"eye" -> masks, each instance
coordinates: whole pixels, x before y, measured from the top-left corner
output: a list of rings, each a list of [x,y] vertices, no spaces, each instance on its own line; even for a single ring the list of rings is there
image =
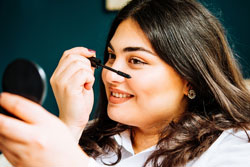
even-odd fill
[[[108,53],[108,55],[109,59],[108,57],[109,60],[112,59],[114,60],[116,57],[116,55],[112,53]]]
[[[107,64],[111,64],[109,65],[113,64],[116,58],[116,55],[112,53],[109,52],[108,55],[108,59]]]
[[[147,63],[139,59],[135,58],[130,58],[129,61],[129,63],[136,65],[142,65],[147,64]]]

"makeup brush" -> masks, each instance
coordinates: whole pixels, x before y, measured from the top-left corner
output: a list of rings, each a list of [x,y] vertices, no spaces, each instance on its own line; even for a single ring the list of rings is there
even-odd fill
[[[125,73],[114,69],[110,67],[106,66],[102,64],[101,65],[101,60],[95,57],[89,57],[91,58],[87,58],[90,60],[91,64],[92,67],[96,68],[100,67],[99,66],[109,70],[113,72],[117,73],[117,74],[129,79],[130,77],[131,79],[131,76]]]

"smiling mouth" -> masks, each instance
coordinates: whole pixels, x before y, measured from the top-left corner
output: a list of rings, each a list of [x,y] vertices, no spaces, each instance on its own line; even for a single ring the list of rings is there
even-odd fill
[[[119,93],[113,92],[111,92],[111,96],[113,96],[117,98],[125,98],[132,97],[132,95],[128,94]]]
[[[109,98],[109,102],[115,104],[120,104],[125,102],[129,100],[134,97],[134,95],[128,94],[123,93],[111,92],[111,94]]]

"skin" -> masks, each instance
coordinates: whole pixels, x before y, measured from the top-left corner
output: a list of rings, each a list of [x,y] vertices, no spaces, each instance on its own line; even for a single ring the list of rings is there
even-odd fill
[[[0,104],[4,108],[21,119],[19,120],[0,114],[0,149],[1,151],[12,165],[16,167],[53,167],[57,166],[64,167],[74,166],[78,167],[85,166],[88,162],[89,158],[81,149],[75,141],[74,137],[73,137],[69,128],[61,121],[56,117],[48,112],[39,105],[22,97],[7,93],[1,93]]]
[[[172,67],[167,64],[156,54],[149,41],[137,23],[131,19],[127,19],[120,24],[110,42],[110,46],[108,49],[109,55],[109,59],[106,65],[129,74],[133,77],[131,79],[127,79],[110,71],[103,69],[102,78],[105,86],[108,99],[111,95],[112,90],[121,90],[134,96],[122,103],[116,104],[109,100],[108,107],[108,116],[112,119],[118,122],[129,125],[134,126],[134,131],[135,138],[133,142],[135,152],[139,152],[157,143],[159,131],[172,120],[175,119],[184,112],[186,106],[187,100],[185,96],[188,92],[188,83],[177,74]]]
[[[91,66],[88,57],[95,56],[95,52],[91,51],[83,47],[78,47],[65,51],[57,67],[50,80],[51,85],[57,102],[60,113],[60,119],[51,114],[38,104],[19,96],[8,93],[1,93],[0,100],[0,105],[11,113],[22,120],[19,120],[0,114],[0,149],[8,160],[15,166],[20,167],[51,167],[58,166],[62,167],[75,166],[73,167],[88,166],[89,158],[79,147],[77,143],[81,134],[87,123],[93,106],[93,92],[92,87],[94,83],[94,70]],[[186,103],[184,95],[187,94],[188,89],[187,82],[181,79],[179,75],[156,55],[149,42],[137,24],[133,21],[129,19],[121,23],[111,41],[112,48],[109,48],[109,52],[115,55],[115,59],[110,59],[107,64],[109,66],[127,73],[131,75],[132,79],[126,79],[114,73],[104,70],[102,74],[102,78],[106,86],[107,96],[110,96],[110,87],[123,90],[133,95],[133,98],[121,104],[108,104],[108,115],[112,119],[122,123],[134,126],[134,133],[135,137],[133,143],[135,154],[155,144],[158,138],[158,131],[172,119],[176,119],[184,110]],[[144,48],[144,51],[123,51],[127,47],[139,47]],[[143,65],[138,63],[137,59],[148,63]]]
[[[94,83],[94,68],[91,67],[91,62],[86,58],[95,56],[95,51],[91,51],[86,48],[82,47],[78,47],[65,51],[56,68],[50,80],[51,85],[58,105],[59,111],[59,117],[71,130],[77,141],[78,141],[84,128],[88,122],[90,113],[91,113],[94,101],[94,96],[92,87]]]
[[[1,93],[0,100],[0,105],[14,115],[22,120],[19,120],[0,114],[0,149],[10,163],[17,167],[53,167],[57,166],[64,167],[74,166],[76,167],[87,166],[89,158],[81,149],[78,145],[78,139],[88,120],[93,104],[93,92],[92,88],[94,81],[93,70],[87,57],[95,56],[95,53],[90,51],[86,48],[78,47],[65,51],[50,81],[57,101],[60,112],[60,120],[40,106],[40,105],[22,97],[8,93]]]

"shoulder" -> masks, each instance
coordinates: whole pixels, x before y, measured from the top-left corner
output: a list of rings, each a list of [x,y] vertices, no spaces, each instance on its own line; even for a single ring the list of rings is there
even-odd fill
[[[197,160],[193,165],[196,166],[204,167],[208,165],[209,163],[209,166],[232,167],[237,167],[239,166],[244,167],[249,166],[250,158],[250,144],[248,140],[248,137],[245,131],[241,130],[237,131],[231,129],[223,132],[220,137],[216,140],[204,154],[199,158]],[[250,131],[247,131],[247,132],[250,137]]]

